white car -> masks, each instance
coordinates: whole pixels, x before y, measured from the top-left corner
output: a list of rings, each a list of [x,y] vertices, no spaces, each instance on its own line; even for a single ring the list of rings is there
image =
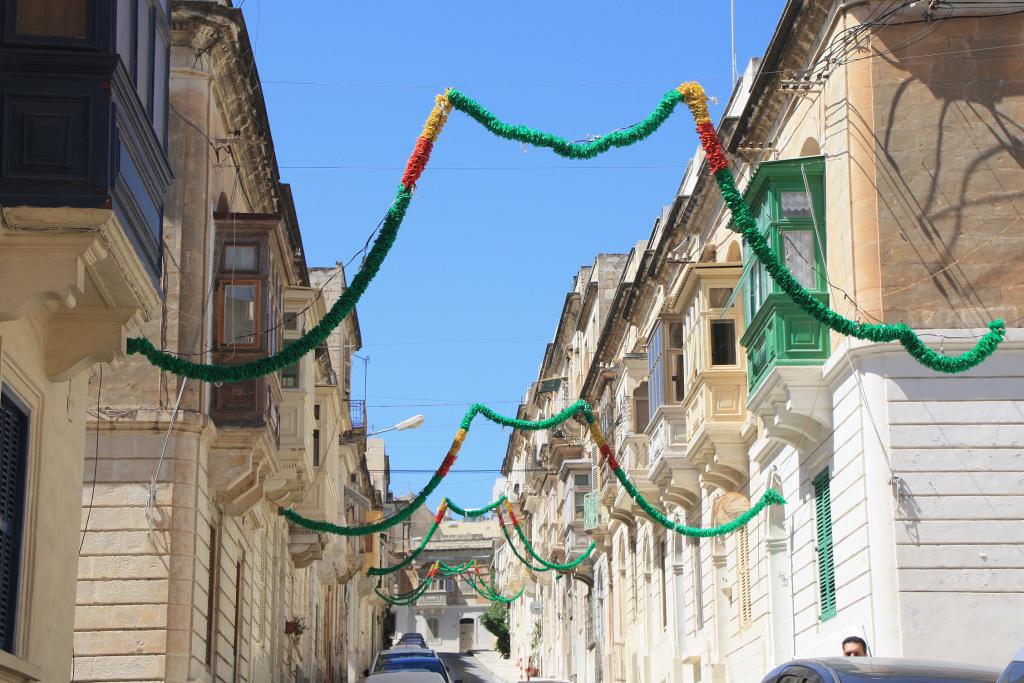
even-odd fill
[[[444,678],[439,674],[431,672],[417,671],[411,671],[407,672],[391,672],[375,674],[366,679],[366,683],[444,683]]]
[[[997,683],[1024,683],[1024,647],[1016,655],[999,677]]]

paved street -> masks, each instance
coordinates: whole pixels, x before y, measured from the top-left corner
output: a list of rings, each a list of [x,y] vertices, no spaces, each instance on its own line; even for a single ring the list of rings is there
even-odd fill
[[[473,657],[465,654],[449,653],[439,653],[441,658],[450,669],[453,681],[460,680],[464,683],[503,683],[500,679],[496,678]]]

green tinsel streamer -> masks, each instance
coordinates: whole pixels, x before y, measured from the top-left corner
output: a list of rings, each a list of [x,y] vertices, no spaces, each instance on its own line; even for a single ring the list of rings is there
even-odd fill
[[[612,132],[587,142],[572,142],[558,136],[522,125],[516,125],[503,122],[477,102],[459,91],[453,89],[448,92],[448,102],[456,109],[468,115],[496,136],[539,147],[549,148],[562,157],[574,159],[590,159],[614,147],[624,147],[637,143],[654,133],[671,114],[677,105],[683,101],[683,96],[676,90],[667,92],[652,113],[642,121],[627,128]]]
[[[481,596],[490,601],[495,602],[511,603],[520,598],[525,590],[525,586],[515,595],[511,598],[500,595],[489,587],[483,584],[478,585],[476,581],[467,574],[464,578]]]
[[[312,520],[304,517],[293,510],[281,508],[278,513],[300,526],[314,531],[345,536],[361,536],[386,530],[408,519],[426,500],[442,481],[442,477],[435,473],[426,486],[406,507],[391,516],[370,524],[354,526],[339,526],[326,521]]]
[[[384,220],[380,230],[360,270],[338,300],[316,326],[280,352],[251,362],[229,365],[196,363],[159,350],[146,337],[128,338],[127,354],[143,354],[152,364],[174,374],[208,382],[237,382],[255,379],[278,371],[296,362],[302,357],[327,341],[330,334],[350,313],[377,273],[394,243],[412,197],[411,189],[401,186]]]
[[[785,505],[786,501],[779,492],[771,488],[767,489],[758,502],[747,511],[731,522],[720,526],[705,528],[691,527],[676,523],[668,518],[641,495],[622,469],[620,468],[613,471],[621,484],[642,510],[652,519],[667,529],[686,536],[703,537],[711,537],[723,535],[730,533],[745,525],[758,514],[768,505]]]
[[[555,415],[546,419],[537,421],[522,420],[502,415],[482,404],[473,404],[464,417],[460,425],[462,429],[468,430],[473,420],[477,414],[481,414],[487,419],[501,425],[527,431],[537,431],[552,428],[570,419],[578,413],[582,413],[589,423],[593,421],[593,415],[590,405],[584,399],[579,399],[571,405]]]
[[[376,594],[390,604],[402,606],[407,606],[415,603],[428,589],[430,584],[430,580],[423,580],[415,589],[398,594],[390,595],[383,593],[380,589],[381,583],[379,579],[377,586],[374,589]]]
[[[447,565],[444,561],[439,561],[439,568],[440,572],[447,576],[449,576],[462,573],[469,570],[473,565],[473,561],[471,560],[459,565],[453,566]]]
[[[454,513],[464,517],[477,517],[485,514],[495,509],[504,503],[506,496],[501,496],[500,498],[488,505],[477,509],[463,509],[448,499],[448,508]]]
[[[596,547],[596,543],[592,541],[586,550],[580,555],[572,561],[563,564],[546,561],[537,554],[526,535],[518,525],[514,525],[521,541],[531,556],[547,568],[562,571],[567,571],[576,567],[586,560]]]
[[[726,167],[714,174],[723,198],[731,213],[733,221],[731,228],[741,234],[756,256],[781,289],[808,314],[826,326],[844,335],[874,342],[899,342],[916,361],[933,370],[945,373],[960,373],[979,365],[995,352],[1007,332],[1003,320],[994,320],[988,324],[989,331],[969,350],[955,356],[947,356],[928,347],[906,323],[886,324],[861,323],[851,320],[834,311],[814,297],[800,284],[774,251],[759,230],[749,207],[736,186],[731,171]]]
[[[535,566],[522,556],[515,546],[514,542],[505,525],[501,525],[501,530],[507,541],[509,546],[516,558],[530,570],[540,572],[549,571],[549,568],[541,566]]]
[[[381,576],[393,573],[402,569],[410,565],[418,555],[422,553],[431,538],[438,528],[438,524],[434,522],[416,550],[411,553],[404,559],[400,562],[389,567],[379,568],[370,568],[367,573],[368,576]]]

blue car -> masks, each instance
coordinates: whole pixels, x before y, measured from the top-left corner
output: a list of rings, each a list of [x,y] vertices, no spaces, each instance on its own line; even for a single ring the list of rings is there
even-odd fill
[[[440,674],[446,683],[453,683],[447,669],[440,659],[433,657],[406,657],[386,659],[379,662],[374,672],[419,671],[426,671]]]

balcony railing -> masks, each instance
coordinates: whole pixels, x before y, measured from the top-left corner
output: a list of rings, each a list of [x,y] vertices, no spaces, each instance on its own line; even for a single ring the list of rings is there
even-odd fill
[[[365,430],[366,426],[366,405],[364,400],[356,400],[350,400],[350,417],[353,430]]]

